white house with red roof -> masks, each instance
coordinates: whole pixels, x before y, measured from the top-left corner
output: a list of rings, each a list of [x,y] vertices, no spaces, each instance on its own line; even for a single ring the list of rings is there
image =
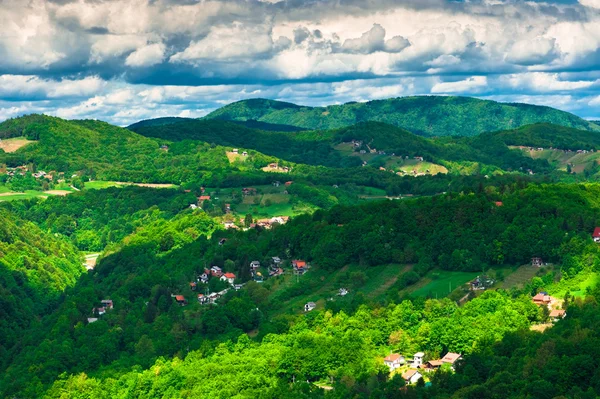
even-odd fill
[[[600,243],[600,227],[596,227],[592,235],[594,242],[599,243]]]
[[[442,364],[443,363],[446,364],[450,364],[453,369],[454,367],[455,362],[461,358],[461,355],[457,353],[449,352],[441,359]]]
[[[298,274],[303,274],[306,272],[307,268],[307,263],[303,260],[292,260],[292,264],[294,272]]]
[[[226,272],[228,273],[223,274],[220,279],[223,281],[227,281],[229,284],[233,285],[236,278],[235,274],[230,272]]]
[[[422,375],[418,370],[414,369],[410,369],[401,375],[407,385],[414,384],[418,382],[418,380],[422,378]]]
[[[389,367],[390,371],[391,372],[400,367],[401,367],[401,365],[405,363],[405,359],[402,355],[395,353],[391,353],[391,354],[385,357],[384,360],[384,364]]]

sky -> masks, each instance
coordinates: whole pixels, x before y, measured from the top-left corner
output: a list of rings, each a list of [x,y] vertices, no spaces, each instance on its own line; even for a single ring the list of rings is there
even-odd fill
[[[0,120],[31,113],[44,113],[70,119],[95,118],[123,126],[142,119],[167,116],[200,117],[225,104],[248,98],[269,98],[307,105],[326,105],[412,95],[463,95],[508,102],[523,102],[556,107],[589,119],[600,119],[600,0],[519,1],[515,0],[139,0],[0,0]]]

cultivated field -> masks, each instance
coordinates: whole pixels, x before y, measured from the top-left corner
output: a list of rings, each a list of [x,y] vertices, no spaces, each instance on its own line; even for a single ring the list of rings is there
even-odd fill
[[[408,288],[407,290],[411,296],[418,297],[442,298],[448,296],[452,291],[474,279],[482,273],[478,272],[457,272],[440,270],[436,270],[429,273],[415,285]]]

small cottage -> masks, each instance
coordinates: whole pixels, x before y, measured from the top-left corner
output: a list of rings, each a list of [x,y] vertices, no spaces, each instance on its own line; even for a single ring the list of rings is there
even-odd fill
[[[414,384],[418,382],[418,380],[422,378],[422,374],[420,374],[418,370],[414,369],[410,369],[401,375],[407,385]]]
[[[594,242],[599,243],[600,243],[600,227],[596,227],[592,235]]]
[[[304,311],[307,312],[314,310],[316,307],[316,303],[314,302],[309,302],[304,305]]]
[[[385,357],[384,360],[384,364],[389,367],[390,371],[391,372],[398,368],[403,364],[405,363],[405,360],[403,356],[399,354],[395,353],[391,353],[391,354]]]
[[[414,354],[413,359],[413,367],[418,367],[423,364],[423,359],[425,355],[423,352],[418,352]]]
[[[236,275],[233,273],[228,272],[221,276],[221,281],[226,281],[230,284],[233,285],[236,278]]]

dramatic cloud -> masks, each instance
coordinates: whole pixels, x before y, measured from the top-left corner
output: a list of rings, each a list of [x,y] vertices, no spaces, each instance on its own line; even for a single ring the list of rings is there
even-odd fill
[[[471,95],[508,101],[524,101],[555,106],[591,118],[599,118],[600,85],[600,0],[479,0],[465,1],[443,0],[308,0],[0,0],[0,119],[29,112],[45,112],[73,118],[95,117],[124,125],[142,118],[170,115],[200,116],[227,102],[252,97],[269,97],[311,105],[408,95]]]

